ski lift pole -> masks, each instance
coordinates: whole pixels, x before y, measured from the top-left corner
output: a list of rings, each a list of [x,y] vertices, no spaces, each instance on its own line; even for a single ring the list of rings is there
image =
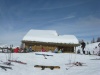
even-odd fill
[[[10,47],[9,52],[10,50],[9,55],[9,59],[7,60],[11,60],[11,55],[12,49],[12,45],[10,45]]]

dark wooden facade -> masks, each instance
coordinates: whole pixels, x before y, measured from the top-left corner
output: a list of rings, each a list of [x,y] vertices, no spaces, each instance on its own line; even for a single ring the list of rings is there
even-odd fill
[[[25,48],[30,48],[31,46],[32,50],[34,50],[36,52],[42,51],[40,50],[43,48],[47,51],[52,50],[50,51],[54,51],[57,46],[58,50],[63,48],[63,52],[74,52],[74,48],[80,44],[73,44],[59,43],[54,43],[48,42],[44,42],[30,41],[22,41],[22,45],[23,43]]]

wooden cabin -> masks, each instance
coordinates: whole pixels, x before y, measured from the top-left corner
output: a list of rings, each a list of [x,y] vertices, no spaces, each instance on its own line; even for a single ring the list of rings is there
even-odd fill
[[[30,30],[24,37],[22,41],[23,48],[30,48],[31,46],[32,50],[34,50],[36,52],[42,51],[41,50],[43,47],[46,51],[50,51],[51,49],[52,53],[55,49],[56,48],[58,48],[58,50],[61,49],[63,49],[63,52],[74,52],[75,48],[75,47],[79,45],[77,38],[73,35],[58,35],[56,31],[52,30]]]

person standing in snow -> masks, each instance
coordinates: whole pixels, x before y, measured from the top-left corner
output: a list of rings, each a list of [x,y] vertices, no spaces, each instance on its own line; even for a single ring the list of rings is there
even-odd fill
[[[42,52],[46,52],[46,51],[42,46]]]
[[[18,47],[14,49],[14,53],[18,53],[19,51],[19,47]]]
[[[58,53],[58,48],[55,48],[54,53]]]
[[[84,49],[86,45],[84,41],[82,40],[81,46],[83,53],[84,55],[85,53]]]
[[[98,45],[99,47],[98,56],[100,56],[100,42]]]
[[[32,52],[32,47],[30,47],[29,50],[29,52]]]
[[[62,49],[61,48],[58,52],[58,53],[62,53]]]

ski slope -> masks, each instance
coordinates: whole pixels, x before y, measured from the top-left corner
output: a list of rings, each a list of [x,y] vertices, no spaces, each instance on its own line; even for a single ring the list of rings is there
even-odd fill
[[[28,64],[26,65],[17,63],[13,62],[12,61],[13,66],[9,66],[12,67],[13,70],[7,69],[7,71],[4,70],[0,68],[0,74],[3,75],[100,75],[100,60],[91,60],[89,59],[100,58],[99,56],[93,55],[84,55],[68,53],[53,53],[45,52],[44,54],[49,54],[54,56],[46,56],[47,59],[45,59],[43,55],[35,55],[35,53],[34,51],[33,53],[12,53],[11,55],[11,59],[25,62]],[[46,70],[41,70],[41,68],[35,68],[34,65],[43,65],[56,66],[60,66],[60,69],[56,69],[52,70],[48,68],[44,69]],[[0,53],[0,65],[5,65],[2,63],[5,62],[6,62],[9,57],[9,54],[7,53]],[[71,63],[76,62],[76,61],[84,63],[84,66],[74,66],[70,67],[70,65],[64,65],[67,64]],[[36,52],[37,53],[38,53],[42,54],[44,52]],[[67,68],[68,70],[65,69]],[[3,62],[1,62],[2,60]]]

